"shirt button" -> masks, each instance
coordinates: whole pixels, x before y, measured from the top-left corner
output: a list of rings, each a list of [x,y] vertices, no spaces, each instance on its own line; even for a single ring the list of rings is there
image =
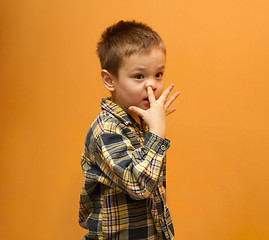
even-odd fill
[[[161,150],[163,151],[167,150],[166,149],[165,145],[161,145]]]

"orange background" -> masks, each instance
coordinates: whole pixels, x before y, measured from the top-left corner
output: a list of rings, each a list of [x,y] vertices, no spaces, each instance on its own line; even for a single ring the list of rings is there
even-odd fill
[[[169,117],[167,136],[173,143],[168,153],[168,202],[172,215],[178,240],[269,240],[269,146],[268,142],[269,64],[269,3],[264,0],[213,1],[187,0],[180,1],[140,0],[135,1],[59,0],[38,1],[34,0],[2,1],[0,11],[1,37],[0,41],[1,59],[1,91],[0,95],[1,111],[1,208],[0,239],[7,240],[23,239],[54,240],[68,240],[81,239],[85,232],[77,223],[79,194],[83,183],[80,161],[85,136],[91,122],[99,111],[100,98],[108,95],[101,83],[99,62],[95,53],[97,41],[105,28],[121,19],[136,19],[151,25],[164,38],[168,51],[166,84],[175,83],[181,95],[175,105],[178,111]]]

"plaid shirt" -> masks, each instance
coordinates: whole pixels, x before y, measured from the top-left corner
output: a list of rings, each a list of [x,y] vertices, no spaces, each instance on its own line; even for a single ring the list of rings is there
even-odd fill
[[[102,110],[94,121],[89,130],[86,137],[84,151],[81,158],[81,163],[85,179],[84,185],[81,192],[80,198],[79,221],[80,225],[89,230],[83,239],[118,239],[122,240],[129,239],[174,239],[174,231],[170,215],[166,203],[166,156],[166,152],[170,145],[169,140],[165,140],[150,132],[147,132],[145,126],[142,127],[137,123],[123,110],[108,98],[103,98],[101,104]]]

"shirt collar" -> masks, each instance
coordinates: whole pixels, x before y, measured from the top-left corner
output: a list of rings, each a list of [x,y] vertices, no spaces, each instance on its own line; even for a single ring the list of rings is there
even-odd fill
[[[125,125],[133,124],[139,126],[140,128],[140,125],[128,114],[120,107],[115,103],[111,101],[111,97],[106,97],[108,98],[102,98],[101,104],[101,108],[106,111],[110,112],[112,114],[117,118],[122,121]]]

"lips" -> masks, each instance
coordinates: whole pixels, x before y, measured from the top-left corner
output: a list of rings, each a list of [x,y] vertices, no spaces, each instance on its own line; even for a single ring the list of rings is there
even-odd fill
[[[144,98],[143,101],[146,105],[149,105],[150,103],[148,98]]]

